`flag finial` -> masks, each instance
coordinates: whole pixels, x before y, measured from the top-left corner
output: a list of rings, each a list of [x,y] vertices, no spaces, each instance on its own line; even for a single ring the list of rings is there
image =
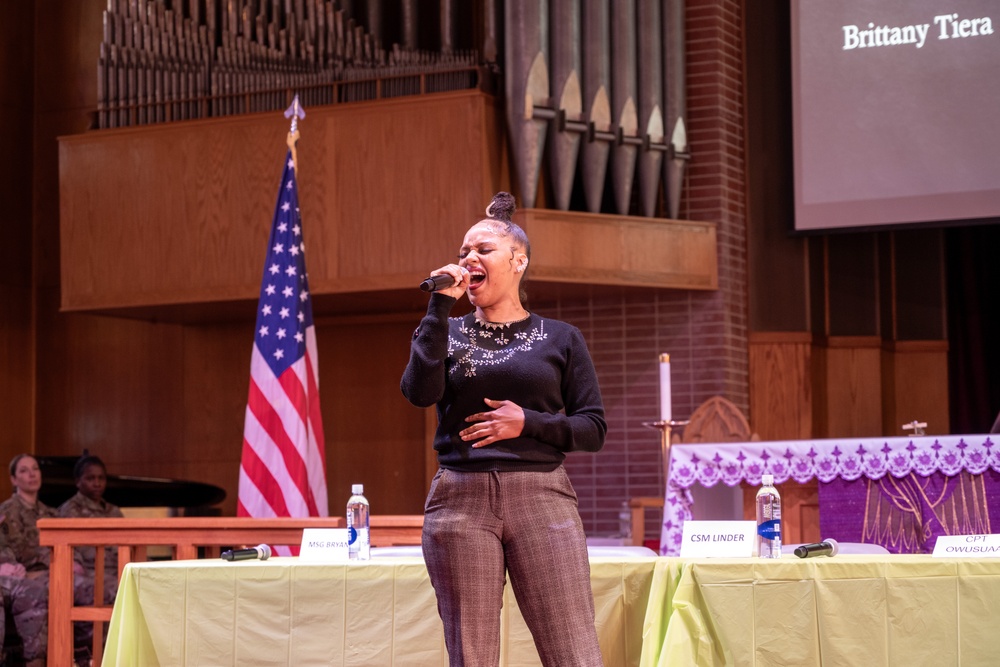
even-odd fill
[[[286,142],[292,156],[293,167],[297,173],[297,159],[296,144],[299,137],[298,128],[298,120],[305,118],[306,114],[299,101],[297,93],[293,99],[292,103],[284,113],[285,118],[291,118],[291,125]]]
[[[306,114],[300,103],[298,95],[296,93],[290,106],[285,110],[284,115],[287,118],[291,118],[291,122],[290,133],[295,134],[297,131],[298,120],[306,118]]]

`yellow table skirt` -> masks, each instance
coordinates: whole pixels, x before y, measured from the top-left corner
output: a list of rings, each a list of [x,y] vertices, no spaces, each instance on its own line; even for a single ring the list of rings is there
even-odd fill
[[[839,555],[833,558],[731,559],[660,559],[656,564],[645,623],[641,663],[643,667],[732,665],[761,667],[766,666],[819,665],[871,667],[886,666],[1000,665],[1000,559],[943,559],[914,555],[872,556]]]
[[[1000,665],[1000,559],[936,559],[929,556],[839,556],[830,558],[764,560],[760,559],[591,558],[598,635],[607,667],[778,666]],[[187,561],[131,564],[126,567],[111,622],[104,665],[188,665],[202,667],[221,665],[447,666],[442,627],[425,567],[420,558],[379,558],[367,563],[317,564],[276,557],[266,562]],[[508,585],[502,614],[502,665],[540,665],[532,640]]]
[[[229,665],[359,666],[382,667],[391,665],[428,667],[448,665],[441,623],[423,559],[410,557],[383,557],[363,563],[318,564],[287,558],[233,563],[209,560],[130,564],[125,568],[111,622],[103,664],[143,667],[186,665],[201,667]],[[598,557],[590,559],[598,633],[607,666],[639,665],[643,627],[655,558],[621,559]],[[502,615],[502,661],[504,665],[540,665],[539,659],[508,583]]]

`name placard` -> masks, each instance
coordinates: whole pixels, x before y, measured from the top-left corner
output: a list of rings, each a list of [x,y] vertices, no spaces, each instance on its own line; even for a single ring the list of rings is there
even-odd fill
[[[680,551],[680,557],[752,557],[756,525],[755,521],[684,521],[682,540]]]
[[[348,529],[344,528],[339,529],[329,528],[305,528],[303,532],[299,558],[305,560],[328,562],[345,562],[349,560],[348,545]]]
[[[987,534],[985,535],[954,535],[938,537],[932,555],[933,557],[946,558],[973,557],[978,558],[995,558],[1000,557],[1000,534]]]

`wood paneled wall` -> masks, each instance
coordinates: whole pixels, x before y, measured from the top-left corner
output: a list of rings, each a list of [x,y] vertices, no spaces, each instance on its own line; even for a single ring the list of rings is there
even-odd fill
[[[257,298],[267,235],[284,160],[287,123],[280,114],[256,115],[91,133],[61,138],[60,173],[63,309],[72,310]],[[500,185],[494,164],[498,127],[493,99],[475,91],[314,109],[300,127],[298,177],[311,290],[316,294],[412,288],[426,275],[430,257],[450,257],[470,223],[482,216],[483,205]]]
[[[0,312],[0,424],[0,459],[5,463],[15,454],[26,451],[57,455],[73,445],[61,443],[54,451],[39,443],[39,431],[54,421],[45,389],[55,388],[55,402],[61,410],[64,384],[41,377],[52,365],[49,358],[63,359],[62,350],[47,347],[54,340],[61,346],[62,323],[57,323],[59,272],[57,135],[84,131],[88,124],[85,109],[93,107],[96,93],[95,68],[89,54],[95,53],[101,36],[101,11],[106,4],[103,0],[28,0],[4,5],[0,31],[0,143],[6,151],[0,169],[0,224],[5,240],[0,253],[5,269],[0,279],[3,290]],[[10,489],[7,475],[0,475],[0,496]]]
[[[750,422],[752,429],[762,440],[802,439],[813,437],[813,388],[811,380],[812,370],[812,337],[809,333],[789,332],[751,333],[749,344],[750,394]]]
[[[814,423],[816,437],[867,437],[881,433],[882,425],[881,410],[882,394],[881,361],[881,340],[876,337],[831,337],[814,350],[816,363],[813,377],[815,390]]]
[[[750,345],[751,391],[751,427],[763,440],[800,439],[815,437],[859,437],[903,435],[902,425],[917,420],[928,422],[929,433],[948,433],[948,394],[947,341],[902,341],[887,343],[876,337],[841,337],[821,338],[813,345],[809,334],[755,332],[751,337]]]
[[[221,485],[228,495],[220,509],[225,516],[235,514],[240,456],[254,321],[197,325],[164,324],[80,314],[58,318],[62,325],[41,343],[47,349],[61,353],[40,359],[42,386],[49,402],[46,412],[59,417],[39,422],[39,449],[48,454],[78,454],[84,447],[106,459],[111,473],[197,480]],[[419,313],[378,319],[322,318],[317,322],[321,400],[326,439],[327,475],[331,513],[341,515],[352,483],[364,483],[380,514],[420,514],[426,485],[423,412],[410,407],[397,387],[409,353],[409,338],[420,317]],[[49,382],[58,377],[59,387]]]
[[[32,182],[33,144],[31,131],[34,102],[32,69],[23,65],[31,62],[34,43],[30,30],[25,39],[24,26],[33,25],[35,12],[33,3],[9,3],[4,9],[4,18],[0,23],[0,143],[5,158],[0,162],[0,226],[5,241],[0,244],[0,292],[0,382],[0,461],[5,465],[14,453],[28,449],[32,444],[33,346],[31,331],[32,305],[33,239],[31,186]]]
[[[882,404],[883,433],[897,435],[914,432],[902,430],[903,425],[918,420],[927,424],[927,433],[936,434],[949,433],[948,350],[948,341],[900,341],[884,345],[882,352],[883,399]]]
[[[404,315],[375,319],[346,319],[320,323],[317,342],[321,355],[321,374],[324,423],[327,440],[327,477],[332,513],[342,514],[352,483],[363,483],[374,512],[382,514],[420,514],[433,471],[426,468],[425,461],[429,448],[425,439],[425,412],[409,405],[398,386],[408,359],[410,341],[421,315]]]
[[[658,287],[666,286],[684,289],[715,290],[718,286],[717,231],[713,223],[557,211],[536,208],[519,211],[515,218],[530,237],[532,249],[532,279],[574,283]]]

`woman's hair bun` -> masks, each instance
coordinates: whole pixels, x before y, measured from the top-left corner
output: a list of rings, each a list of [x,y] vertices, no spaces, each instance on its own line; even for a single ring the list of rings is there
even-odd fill
[[[511,222],[516,208],[514,196],[507,192],[498,192],[493,198],[491,202],[486,209],[486,214],[490,218],[505,222]]]

